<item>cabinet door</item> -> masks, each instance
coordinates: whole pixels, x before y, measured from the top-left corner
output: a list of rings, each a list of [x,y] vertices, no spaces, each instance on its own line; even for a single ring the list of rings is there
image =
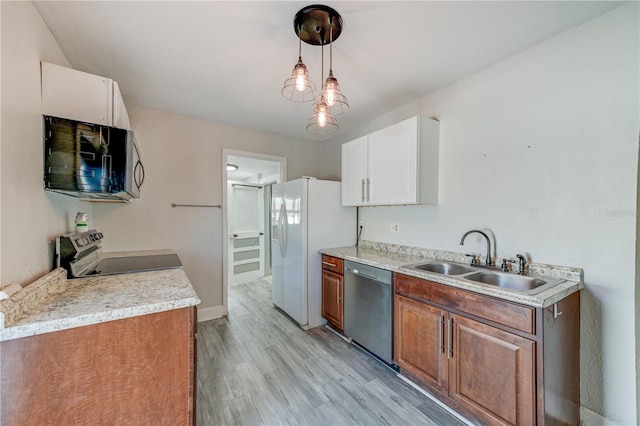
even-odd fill
[[[48,115],[96,124],[111,126],[113,101],[112,96],[112,80],[57,65],[42,62],[42,110],[44,115]]]
[[[117,320],[1,342],[0,385],[2,392],[0,403],[0,417],[3,425],[68,425],[107,424],[155,425],[166,424],[190,425],[193,418],[195,373],[195,306]]]
[[[454,314],[450,314],[453,343],[449,369],[450,373],[450,382],[449,391],[450,397],[476,415],[492,424],[509,425],[530,425],[535,423],[535,342]]]
[[[444,321],[446,313],[439,309],[404,297],[396,295],[394,311],[394,361],[401,368],[401,372],[407,373],[427,385],[446,392],[448,377],[448,370],[447,355],[445,351],[445,332]]]
[[[342,205],[347,206],[357,206],[366,204],[366,193],[365,182],[367,171],[367,137],[365,136],[342,145]]]
[[[114,127],[127,130],[131,130],[129,118],[119,86],[117,82],[113,81],[113,117],[112,122]]]
[[[418,147],[418,116],[370,134],[368,138],[368,175],[370,183],[368,203],[375,205],[406,204],[413,204],[418,202],[417,182],[417,166],[419,158]]]
[[[323,269],[322,274],[322,316],[326,319],[337,329],[341,331],[343,330],[344,309],[343,308],[343,293],[344,289],[343,284],[343,276],[327,270]]]

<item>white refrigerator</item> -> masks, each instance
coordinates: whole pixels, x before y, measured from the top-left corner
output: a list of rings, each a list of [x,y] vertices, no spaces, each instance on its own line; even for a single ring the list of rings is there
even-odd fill
[[[321,314],[322,295],[321,274],[321,256],[317,251],[322,248],[342,247],[354,245],[356,241],[356,209],[352,207],[342,207],[341,202],[341,182],[318,180],[314,178],[303,178],[272,186],[271,224],[272,278],[272,296],[273,304],[284,312],[306,330],[326,323]]]

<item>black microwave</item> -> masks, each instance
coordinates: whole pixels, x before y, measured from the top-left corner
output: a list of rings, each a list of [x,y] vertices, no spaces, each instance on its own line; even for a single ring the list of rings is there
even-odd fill
[[[90,201],[114,201],[125,202],[140,196],[140,188],[144,180],[144,170],[133,132],[123,129],[48,116],[43,116],[44,126],[44,182],[45,190],[56,192]]]

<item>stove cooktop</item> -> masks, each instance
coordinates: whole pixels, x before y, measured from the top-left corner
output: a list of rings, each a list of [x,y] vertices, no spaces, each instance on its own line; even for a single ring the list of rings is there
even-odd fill
[[[182,266],[181,262],[176,254],[159,254],[157,255],[148,255],[124,257],[112,257],[101,260],[94,268],[82,276],[110,275],[158,270],[178,268]]]
[[[93,229],[83,233],[72,233],[61,236],[56,239],[57,265],[67,269],[69,278],[78,278],[90,276],[96,276],[122,274],[167,269],[181,268],[182,264],[176,254],[170,252],[150,254],[131,255],[130,253],[102,253],[101,245],[104,235]]]

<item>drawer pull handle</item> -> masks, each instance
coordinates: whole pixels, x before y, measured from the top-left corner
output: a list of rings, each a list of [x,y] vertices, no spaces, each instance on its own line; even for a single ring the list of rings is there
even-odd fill
[[[553,306],[553,318],[555,319],[559,317],[559,316],[563,314],[562,312],[558,310],[558,308],[557,303],[554,303]]]
[[[440,349],[440,353],[443,354],[445,353],[445,320],[444,315],[441,315],[440,320],[439,333]]]
[[[448,354],[448,358],[453,358],[454,354],[453,347],[453,318],[449,319],[449,342]]]
[[[337,265],[329,262],[323,261],[322,260],[322,264],[325,265],[333,267],[337,267]]]

